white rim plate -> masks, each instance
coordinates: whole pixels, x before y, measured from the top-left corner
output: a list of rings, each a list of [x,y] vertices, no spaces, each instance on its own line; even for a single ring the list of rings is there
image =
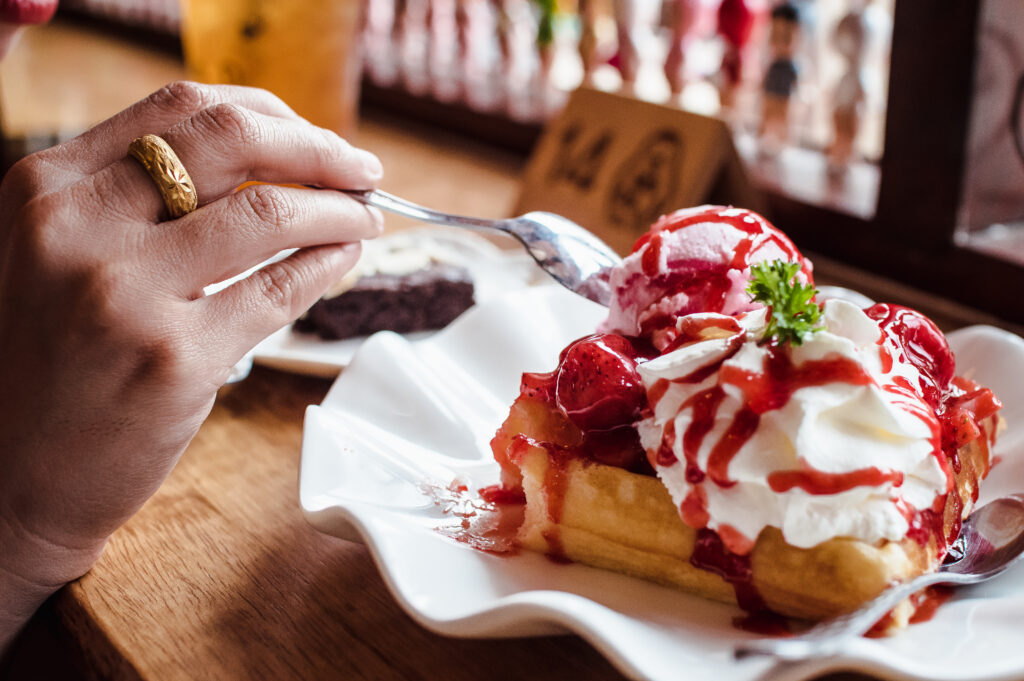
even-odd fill
[[[375,334],[362,347],[321,404],[307,409],[300,476],[300,504],[311,523],[324,533],[367,543],[391,592],[406,611],[423,626],[443,634],[467,637],[505,637],[572,631],[586,639],[628,676],[653,681],[686,678],[722,681],[799,680],[830,671],[855,670],[902,679],[988,680],[1019,679],[1024,672],[1024,563],[992,582],[962,589],[930,620],[886,640],[857,639],[837,657],[791,664],[756,658],[735,663],[730,652],[737,641],[754,635],[735,629],[730,622],[739,610],[625,576],[581,565],[558,565],[529,552],[501,558],[463,546],[435,532],[443,514],[419,488],[422,481],[448,482],[458,474],[474,488],[496,482],[498,475],[488,444],[516,395],[522,371],[549,371],[566,342],[591,332],[607,311],[554,285],[515,292],[478,306],[434,337],[414,342],[390,333]],[[981,502],[1024,488],[1024,387],[1018,378],[1024,370],[1024,340],[992,327],[970,327],[950,334],[960,370],[992,388],[1003,401],[1007,427],[995,450],[1002,459],[984,485]]]
[[[441,245],[451,257],[450,262],[467,267],[474,281],[474,297],[477,304],[484,303],[512,291],[544,281],[547,277],[518,245],[508,250],[497,247],[491,241],[464,229],[428,225],[406,229],[383,237],[385,239],[395,236],[405,239],[428,240]],[[290,325],[279,330],[257,345],[251,354],[255,363],[291,372],[324,377],[334,377],[349,363],[359,346],[366,340],[366,336],[332,341],[323,340],[313,334],[295,332]],[[410,340],[415,341],[431,337],[437,331],[425,331],[405,335]]]

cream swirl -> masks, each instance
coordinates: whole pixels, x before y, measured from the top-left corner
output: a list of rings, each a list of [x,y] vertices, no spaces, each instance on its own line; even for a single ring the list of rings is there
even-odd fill
[[[765,310],[756,310],[734,318],[716,314],[693,315],[680,319],[677,327],[689,326],[693,341],[639,366],[654,412],[638,424],[641,441],[687,524],[714,529],[732,552],[747,554],[763,527],[778,526],[788,544],[808,548],[835,537],[850,537],[869,543],[902,539],[909,530],[908,517],[917,509],[927,509],[950,488],[951,476],[941,452],[939,419],[916,387],[922,383],[918,368],[898,357],[878,323],[852,304],[830,299],[823,308],[824,329],[811,336],[800,346],[782,348],[757,342],[765,326]]]

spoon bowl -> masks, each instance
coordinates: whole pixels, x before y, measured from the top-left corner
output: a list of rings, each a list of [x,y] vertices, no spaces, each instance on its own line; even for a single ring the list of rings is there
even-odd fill
[[[505,232],[520,242],[539,266],[563,286],[584,297],[605,306],[609,305],[611,295],[608,279],[609,269],[621,263],[621,258],[608,246],[587,230],[564,217],[551,213],[538,211],[507,219],[485,219],[445,213],[424,207],[379,190],[344,190],[345,193],[366,204],[421,221],[477,230],[490,229]]]
[[[936,570],[890,588],[855,612],[822,622],[798,637],[779,639],[770,638],[747,641],[734,650],[736,659],[765,654],[788,662],[837,654],[846,642],[866,632],[900,601],[928,586],[935,584],[969,584],[981,582],[1001,574],[1024,555],[1024,494],[1014,494],[997,499],[976,510],[964,521],[960,536],[945,563]]]

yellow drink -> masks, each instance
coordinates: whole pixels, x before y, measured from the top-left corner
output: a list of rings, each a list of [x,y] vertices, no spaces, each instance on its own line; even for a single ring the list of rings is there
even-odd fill
[[[278,95],[299,114],[315,124],[347,136],[355,127],[360,71],[359,32],[360,0],[182,0],[182,40],[190,77],[202,82],[239,84],[264,88]]]

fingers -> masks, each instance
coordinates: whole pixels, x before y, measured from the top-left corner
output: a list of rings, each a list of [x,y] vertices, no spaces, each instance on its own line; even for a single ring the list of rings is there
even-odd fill
[[[311,125],[303,121],[278,119],[235,104],[219,104],[203,110],[172,127],[161,135],[172,147],[189,173],[196,187],[200,205],[207,204],[233,192],[240,184],[252,180],[352,189],[368,189],[376,186],[382,174],[380,162],[373,154],[354,147],[332,132]],[[125,216],[157,222],[164,213],[162,199],[153,182],[134,159],[125,157],[89,177],[82,188],[84,196],[112,197],[121,206]]]
[[[200,204],[208,203],[231,192],[245,181],[254,180],[273,183],[309,184],[344,189],[368,189],[374,187],[382,175],[382,166],[375,155],[353,146],[333,132],[301,121],[282,121],[234,104],[224,104],[206,109],[168,130],[165,137],[188,168],[197,187]]]
[[[205,286],[231,277],[283,250],[375,238],[382,230],[383,220],[380,212],[336,191],[284,187],[273,185],[252,185],[181,218],[173,227],[158,225],[150,231],[144,247],[164,259],[167,277],[176,294],[185,299],[196,299]]]
[[[200,111],[217,105],[230,103],[272,117],[294,120],[303,120],[274,94],[257,88],[225,85],[209,85],[186,81],[180,81],[169,84],[78,137],[54,149],[54,154],[66,165],[71,167],[83,176],[98,171],[124,156],[131,141],[145,133],[160,134]]]
[[[230,367],[261,340],[294,320],[313,304],[328,287],[342,277],[358,260],[360,252],[359,243],[321,246],[300,250],[283,260],[266,266],[249,277],[213,295],[197,300],[193,304],[199,308],[204,331],[217,340],[208,347],[218,349],[225,367]]]

